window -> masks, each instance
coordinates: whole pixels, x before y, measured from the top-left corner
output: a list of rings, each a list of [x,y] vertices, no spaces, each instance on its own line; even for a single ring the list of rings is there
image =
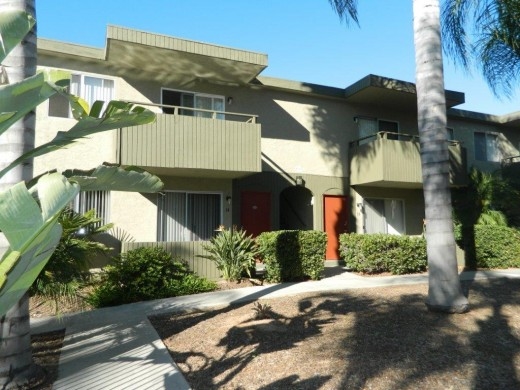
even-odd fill
[[[73,201],[72,207],[74,211],[83,214],[88,211],[92,209],[96,210],[96,217],[103,219],[98,225],[106,224],[110,222],[110,191],[81,191],[76,197]]]
[[[482,161],[495,162],[499,162],[501,158],[500,153],[498,149],[498,136],[496,133],[476,132],[475,131],[474,136],[475,160]]]
[[[158,202],[158,241],[205,241],[214,236],[216,230],[221,224],[221,195],[213,193],[168,192],[164,194],[159,195]]]
[[[213,113],[209,111],[217,111],[221,113],[216,113],[216,119],[224,119],[224,114],[222,113],[225,109],[224,98],[223,96],[203,94],[165,89],[162,89],[162,104],[170,106],[188,107],[191,108],[205,110],[209,110],[207,111],[202,111],[187,109],[180,109],[178,114],[183,115],[208,118],[213,118]],[[168,107],[164,107],[162,112],[169,114],[174,114],[174,108]]]
[[[393,121],[381,120],[375,118],[361,117],[357,118],[359,138],[361,140],[358,144],[362,144],[373,141],[375,138],[374,136],[379,132],[388,132],[387,138],[389,139],[398,140],[399,126],[398,122]]]
[[[83,98],[89,105],[90,108],[94,102],[98,100],[106,101],[106,104],[113,99],[114,91],[114,81],[112,80],[89,76],[76,74],[71,75],[70,88],[70,93]],[[49,100],[49,116],[68,118],[72,116],[69,105],[68,100],[61,95],[55,94]]]
[[[364,216],[364,233],[372,233],[405,234],[404,209],[404,201],[397,199],[365,199],[363,204]]]

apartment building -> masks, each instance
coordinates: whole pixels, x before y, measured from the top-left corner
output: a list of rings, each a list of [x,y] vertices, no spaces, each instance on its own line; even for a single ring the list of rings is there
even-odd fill
[[[83,192],[77,200],[78,211],[95,207],[105,220],[113,222],[139,241],[208,241],[219,225],[244,227],[251,234],[280,229],[313,229],[326,231],[329,237],[327,260],[338,260],[337,236],[342,232],[410,234],[422,234],[424,210],[417,124],[415,86],[411,83],[369,74],[348,87],[331,87],[261,76],[268,63],[268,55],[112,26],[108,26],[105,48],[95,48],[43,39],[38,40],[38,59],[40,68],[56,68],[71,71],[71,91],[89,101],[117,99],[139,103],[157,113],[157,122],[96,135],[70,148],[35,160],[36,173],[55,168],[91,168],[105,162],[139,166],[161,177],[166,186],[161,194]],[[504,160],[511,162],[520,154],[520,113],[496,116],[455,109],[465,101],[463,92],[446,91],[452,186],[465,186],[467,171],[473,166],[489,171],[499,168]],[[56,96],[37,110],[36,144],[40,144],[53,137],[56,132],[69,129],[74,122],[65,101]]]

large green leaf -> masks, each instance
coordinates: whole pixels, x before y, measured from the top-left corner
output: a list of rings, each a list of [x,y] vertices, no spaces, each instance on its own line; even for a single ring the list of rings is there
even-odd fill
[[[102,165],[87,171],[77,169],[64,171],[62,174],[70,180],[78,183],[82,190],[99,190],[126,191],[151,193],[160,191],[163,187],[162,181],[156,176],[140,168],[134,167],[130,167],[122,168],[118,166],[110,165]]]
[[[35,23],[34,18],[25,12],[17,10],[12,10],[8,11],[3,11],[0,15],[0,62],[3,62],[6,57],[14,47],[20,43],[25,36],[31,29]]]
[[[69,83],[70,73],[68,72],[56,70],[47,70],[16,83],[0,86],[0,134],[4,133],[10,126],[23,117],[32,110],[57,92],[64,93],[65,86]]]
[[[4,267],[0,267],[0,278],[3,283],[0,293],[0,316],[3,316],[14,304],[20,300],[33,283],[49,260],[60,240],[62,230],[57,221],[47,224],[44,230],[34,239],[24,252],[14,251],[9,248],[4,255],[1,265],[7,264],[11,265],[9,272],[5,275]]]
[[[45,144],[39,146],[31,150],[15,160],[0,172],[0,178],[4,176],[8,171],[26,160],[40,156],[62,148],[74,143],[79,139],[87,137],[93,134],[119,128],[149,123],[155,121],[155,114],[151,111],[140,106],[125,102],[117,101],[110,101],[101,118],[85,115],[79,115],[79,120],[71,129],[65,132],[58,132],[53,140]]]
[[[79,191],[79,186],[75,183],[70,183],[62,174],[52,173],[41,177],[33,188],[28,189],[23,182],[15,185],[5,192],[0,193],[0,229],[9,243],[10,247],[3,256],[0,262],[0,317],[4,314],[29,288],[50,257],[61,236],[61,228],[57,221],[59,214],[64,207],[69,204]]]

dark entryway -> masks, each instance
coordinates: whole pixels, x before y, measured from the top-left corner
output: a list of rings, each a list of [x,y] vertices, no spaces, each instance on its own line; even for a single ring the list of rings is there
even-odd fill
[[[313,197],[311,191],[304,187],[300,186],[288,187],[280,193],[280,229],[285,230],[312,230],[314,226],[313,219]]]

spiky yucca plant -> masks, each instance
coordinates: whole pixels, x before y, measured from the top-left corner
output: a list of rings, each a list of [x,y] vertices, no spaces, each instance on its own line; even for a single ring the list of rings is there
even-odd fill
[[[258,249],[252,235],[247,236],[246,231],[233,227],[228,229],[222,226],[218,228],[219,233],[211,239],[209,244],[202,246],[209,254],[198,256],[209,259],[214,262],[225,280],[232,281],[240,280],[244,272],[251,277],[251,268],[254,267],[255,259],[258,254]]]

